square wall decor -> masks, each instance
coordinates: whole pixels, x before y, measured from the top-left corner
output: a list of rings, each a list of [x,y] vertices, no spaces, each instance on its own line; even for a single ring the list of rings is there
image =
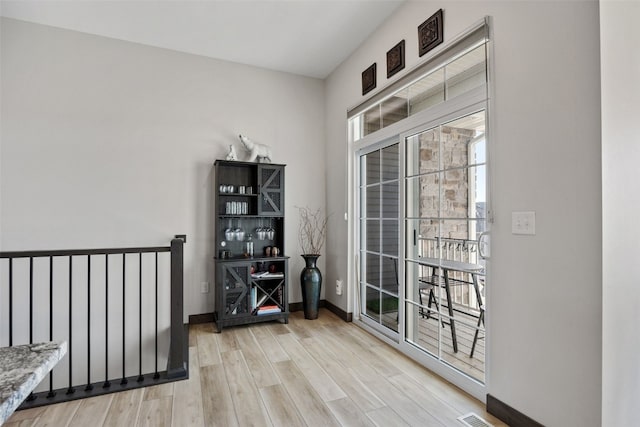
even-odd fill
[[[362,95],[365,95],[376,87],[376,63],[374,63],[363,72],[362,73]]]
[[[443,11],[441,8],[418,27],[418,40],[419,56],[422,56],[443,42]]]
[[[387,52],[387,78],[389,78],[401,70],[405,68],[405,40],[403,40]]]

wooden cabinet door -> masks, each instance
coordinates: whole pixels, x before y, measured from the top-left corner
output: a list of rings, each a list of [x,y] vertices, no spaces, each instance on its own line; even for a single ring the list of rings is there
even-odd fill
[[[258,167],[258,180],[259,192],[258,215],[273,216],[279,216],[284,214],[284,168],[281,166],[274,166],[266,164],[260,164]]]
[[[224,318],[228,318],[237,316],[250,315],[250,309],[249,301],[250,297],[250,280],[250,263],[241,263],[234,262],[230,263],[219,263],[219,267],[221,271],[221,281],[223,298],[222,307],[218,307]]]

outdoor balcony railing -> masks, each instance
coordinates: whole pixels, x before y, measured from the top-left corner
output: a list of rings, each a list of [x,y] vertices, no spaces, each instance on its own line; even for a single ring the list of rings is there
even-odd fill
[[[419,245],[418,257],[438,258],[475,264],[484,265],[484,261],[480,256],[478,250],[478,240],[472,240],[445,238],[428,238],[418,237]],[[466,286],[458,286],[452,287],[451,291],[452,301],[462,309],[480,310],[469,273],[459,272],[453,272],[451,278],[470,283]],[[484,286],[484,278],[480,282],[482,289]]]

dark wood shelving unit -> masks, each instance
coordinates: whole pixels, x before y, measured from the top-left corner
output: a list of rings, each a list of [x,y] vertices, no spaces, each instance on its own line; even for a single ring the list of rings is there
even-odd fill
[[[257,163],[217,160],[215,164],[215,203],[214,218],[216,253],[215,260],[216,282],[215,322],[219,333],[224,327],[276,320],[287,323],[289,314],[288,301],[288,259],[284,245],[284,164]],[[253,254],[248,247],[248,240],[253,243]],[[272,254],[273,247],[277,248],[277,255]]]

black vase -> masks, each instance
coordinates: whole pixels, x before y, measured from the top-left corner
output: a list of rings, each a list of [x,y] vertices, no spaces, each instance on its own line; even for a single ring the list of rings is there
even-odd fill
[[[300,277],[303,302],[303,307],[305,319],[309,319],[313,320],[318,318],[318,314],[320,298],[322,282],[322,276],[320,270],[317,268],[316,263],[320,255],[311,254],[313,255],[302,255],[305,261],[306,265],[302,271]]]

